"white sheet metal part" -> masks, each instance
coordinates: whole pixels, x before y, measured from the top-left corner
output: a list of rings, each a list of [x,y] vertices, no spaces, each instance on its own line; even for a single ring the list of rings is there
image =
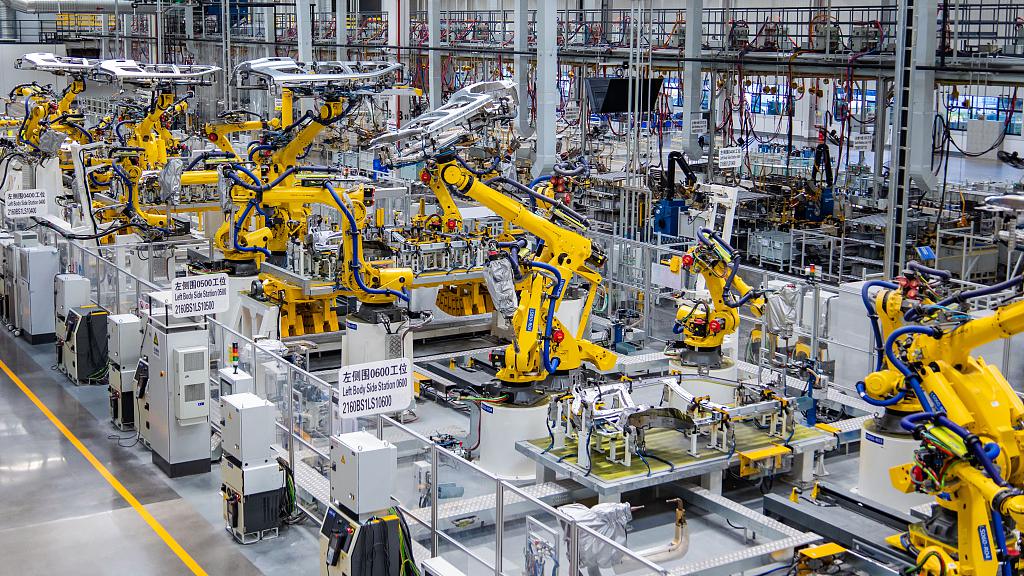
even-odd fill
[[[103,60],[89,71],[90,78],[100,82],[125,84],[148,88],[163,85],[211,85],[217,72],[222,70],[218,67],[209,65],[149,64],[142,64],[132,60],[116,59],[112,60]]]
[[[51,53],[36,52],[27,54],[15,60],[15,68],[22,70],[36,70],[50,72],[57,75],[70,74],[79,74],[83,75],[103,60],[58,55]]]
[[[391,88],[404,71],[404,66],[399,63],[384,61],[343,61],[299,62],[289,57],[267,57],[244,62],[235,67],[232,73],[233,82],[240,88],[250,89],[283,88],[295,89],[300,88],[333,87],[344,90],[364,88],[373,93],[381,93],[381,87]]]
[[[479,82],[468,86],[453,94],[443,106],[412,119],[400,130],[383,135],[370,142],[370,148],[379,150],[394,165],[418,162],[456,144],[474,131],[469,125],[471,121],[484,118],[488,122],[505,119],[514,119],[518,112],[518,93],[514,82],[502,80]]]

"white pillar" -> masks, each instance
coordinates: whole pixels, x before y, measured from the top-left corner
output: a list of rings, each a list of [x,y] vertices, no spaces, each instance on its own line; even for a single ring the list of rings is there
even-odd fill
[[[348,0],[336,0],[336,8],[335,12],[336,24],[336,43],[340,45],[348,44],[347,28],[348,12]],[[347,60],[347,48],[339,46],[336,51],[336,58],[341,61]]]
[[[698,143],[699,135],[692,132],[691,125],[692,121],[702,118],[701,108],[702,96],[702,66],[699,60],[702,54],[702,16],[703,0],[687,0],[686,7],[686,20],[685,55],[686,59],[683,64],[682,84],[684,108],[683,126],[684,134],[688,135],[687,153],[690,159],[697,160],[701,158],[703,152],[701,147]]]
[[[520,103],[519,115],[517,121],[518,132],[525,137],[533,133],[530,123],[528,90],[529,86],[529,69],[530,57],[524,53],[529,51],[529,28],[528,24],[529,10],[529,0],[514,0],[514,49],[516,53],[514,60],[514,79],[518,91]]]
[[[311,19],[311,4],[310,0],[295,0],[297,39],[298,59],[305,62],[313,60],[312,24]]]
[[[441,53],[438,49],[441,45],[441,0],[427,0],[428,44],[430,49],[428,53],[428,73],[429,83],[428,87],[430,108],[435,110],[442,105]]]
[[[537,104],[536,129],[537,154],[533,169],[533,176],[537,177],[551,172],[555,163],[556,135],[556,122],[555,115],[558,98],[557,91],[557,82],[558,78],[556,33],[557,29],[557,17],[556,2],[539,2],[537,6],[537,68],[536,91]],[[524,93],[521,101],[528,106],[528,99]]]
[[[393,46],[395,60],[406,64],[410,63],[409,55],[400,49],[409,45],[408,35],[410,14],[409,9],[410,0],[382,0],[381,7],[386,14],[388,31],[388,45]],[[409,108],[409,98],[404,96],[395,96],[392,101],[393,111],[398,115],[391,127],[396,128],[402,126],[402,119],[407,117]]]

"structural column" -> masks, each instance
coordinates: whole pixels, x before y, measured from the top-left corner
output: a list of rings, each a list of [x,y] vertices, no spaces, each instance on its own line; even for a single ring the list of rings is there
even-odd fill
[[[336,39],[336,44],[339,45],[336,51],[336,58],[342,61],[347,60],[347,48],[342,46],[348,44],[347,28],[348,12],[348,0],[335,0],[336,5],[335,9],[336,29],[335,33]]]
[[[441,0],[427,0],[428,44],[429,48],[428,55],[429,101],[431,109],[438,109],[442,104],[441,53],[439,49],[441,45]]]
[[[556,138],[556,121],[555,116],[557,101],[558,74],[556,33],[557,29],[557,17],[556,2],[538,2],[536,15],[537,25],[537,71],[535,87],[536,101],[536,138],[537,154],[533,169],[533,177],[549,174],[552,170],[555,162]],[[522,108],[528,108],[528,94],[521,94]]]
[[[410,2],[406,0],[382,0],[381,5],[382,10],[386,13],[388,34],[388,45],[391,46],[397,61],[409,65],[411,63],[407,53],[403,54],[402,49],[409,45],[409,29],[410,15],[409,8]],[[394,96],[393,101],[393,109],[397,115],[389,127],[395,129],[401,126],[409,111],[409,98],[405,96]]]
[[[686,29],[682,84],[684,109],[683,114],[683,130],[688,136],[687,152],[690,159],[696,160],[701,158],[703,151],[699,143],[699,134],[695,134],[692,125],[693,121],[702,118],[701,108],[702,96],[702,66],[699,59],[702,55],[702,0],[686,0]]]
[[[518,132],[524,137],[532,134],[528,102],[530,56],[526,53],[530,51],[529,40],[529,0],[515,0],[514,9],[514,49],[516,53],[514,59],[514,79],[518,92],[521,104],[517,121]]]
[[[313,61],[313,41],[312,37],[311,4],[310,0],[295,0],[298,60],[305,62]]]
[[[936,46],[935,29],[937,5],[929,0],[904,0],[898,15],[896,39],[896,66],[895,73],[892,128],[893,132],[890,159],[890,177],[888,201],[888,220],[884,266],[885,274],[893,279],[900,274],[907,260],[907,233],[906,222],[912,181],[929,190],[935,187],[930,177],[931,129],[931,117],[934,107],[934,71],[920,70],[920,66],[933,66]],[[882,94],[878,94],[880,108],[884,104]]]

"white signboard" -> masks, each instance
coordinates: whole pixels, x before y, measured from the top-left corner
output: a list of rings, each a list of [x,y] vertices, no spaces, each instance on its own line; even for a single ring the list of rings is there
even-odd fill
[[[229,292],[228,277],[226,273],[197,275],[174,279],[172,287],[171,312],[174,317],[181,317],[216,314],[228,310],[229,306]]]
[[[871,134],[854,134],[851,138],[851,148],[856,151],[870,151],[872,148],[872,144],[875,136]]]
[[[682,273],[673,273],[669,266],[655,262],[651,264],[652,272],[651,281],[654,285],[680,291],[683,288]]]
[[[411,361],[408,357],[365,363],[340,367],[338,385],[333,398],[335,417],[340,418],[353,418],[405,410],[410,406],[413,400],[413,374]]]
[[[11,190],[6,193],[5,204],[5,212],[7,217],[11,219],[22,219],[34,217],[41,217],[46,215],[47,199],[47,195],[44,189],[25,189],[21,190]]]
[[[702,118],[700,119],[695,119],[691,120],[691,135],[700,135],[704,134],[708,132],[708,120]]]
[[[743,153],[743,149],[740,147],[724,147],[718,149],[718,164],[720,168],[738,168],[742,165]]]

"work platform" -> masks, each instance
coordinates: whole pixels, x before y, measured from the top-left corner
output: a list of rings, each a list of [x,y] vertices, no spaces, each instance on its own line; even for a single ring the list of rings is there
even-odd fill
[[[545,438],[516,442],[516,450],[538,464],[538,479],[549,479],[557,475],[569,478],[597,493],[601,501],[618,501],[624,492],[687,479],[702,477],[702,483],[716,491],[720,489],[722,471],[740,463],[741,455],[784,443],[781,439],[773,437],[749,423],[737,423],[736,428],[736,449],[731,455],[706,447],[703,441],[696,457],[688,453],[689,439],[684,434],[671,430],[656,430],[646,433],[646,453],[655,457],[643,459],[634,456],[629,467],[609,460],[602,454],[593,454],[593,466],[588,472],[577,464],[577,440],[566,438],[565,447],[550,449],[551,439]],[[838,438],[833,434],[820,429],[798,425],[788,444],[794,454],[792,469],[797,476],[809,478],[815,453],[832,449],[838,444]]]

